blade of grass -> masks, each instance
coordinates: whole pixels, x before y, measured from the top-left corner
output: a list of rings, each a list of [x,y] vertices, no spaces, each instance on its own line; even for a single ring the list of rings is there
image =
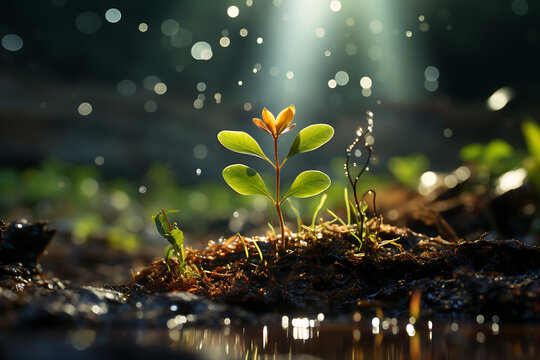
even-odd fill
[[[334,213],[331,210],[327,209],[327,213],[328,211],[333,217],[334,215],[334,220],[332,221],[338,220],[343,226],[347,226],[344,221],[340,218]]]
[[[261,262],[263,262],[263,256],[261,251],[258,245],[256,240],[251,240],[251,241],[254,245],[255,246],[260,258]]]
[[[318,214],[322,208],[326,200],[327,196],[326,192],[322,197],[320,202],[315,211],[313,217],[311,227],[313,229],[315,228],[315,224],[316,220]]]
[[[237,233],[237,235],[240,239],[243,244],[246,256],[246,259],[249,259],[249,253],[247,245],[244,239],[240,233]]]
[[[274,236],[276,235],[274,227],[272,226],[270,222],[268,222],[268,225],[273,236]]]
[[[286,199],[292,209],[295,213],[297,221],[298,231],[299,234],[301,231],[302,220],[301,219],[300,214],[296,207],[295,207],[290,199],[291,198],[288,198]]]
[[[344,187],[344,197],[346,209],[347,217],[347,225],[350,226],[351,222],[350,210],[350,206],[348,198],[348,192],[347,187]]]
[[[332,221],[339,221],[343,226],[347,226],[344,221],[340,218],[334,213],[331,210],[327,209],[328,212],[333,216],[334,216],[334,220]],[[360,250],[363,244],[360,238],[353,232],[349,230],[349,232],[359,243],[359,249],[357,250]]]

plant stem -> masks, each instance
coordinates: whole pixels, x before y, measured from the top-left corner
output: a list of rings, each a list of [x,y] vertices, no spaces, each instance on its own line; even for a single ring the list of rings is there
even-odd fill
[[[162,213],[171,231],[173,230],[173,228],[167,217],[164,209],[162,209]]]
[[[277,146],[278,142],[278,137],[275,137],[274,140],[275,162],[276,176],[276,191],[275,204],[278,215],[280,222],[281,235],[282,243],[282,250],[285,250],[287,248],[287,244],[284,232],[284,227],[282,214],[280,208],[279,194],[280,182],[280,170],[281,166],[279,165],[278,150]]]

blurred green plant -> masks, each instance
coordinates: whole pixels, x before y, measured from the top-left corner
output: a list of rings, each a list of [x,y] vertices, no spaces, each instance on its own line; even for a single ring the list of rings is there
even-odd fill
[[[429,167],[429,159],[423,154],[416,153],[407,156],[390,158],[388,162],[388,169],[401,184],[414,189],[418,186],[420,177]]]
[[[528,152],[528,156],[524,160],[524,166],[527,170],[529,177],[534,184],[537,190],[537,197],[540,198],[540,126],[531,118],[527,118],[522,124],[522,131],[526,144]]]
[[[467,145],[460,150],[460,158],[467,163],[474,165],[479,172],[488,175],[491,179],[499,176],[505,172],[520,165],[523,159],[523,153],[516,151],[510,144],[503,140],[499,139],[494,139],[485,145],[478,143],[474,143]]]
[[[293,129],[295,125],[291,123],[295,115],[295,107],[292,105],[282,110],[276,119],[271,112],[264,108],[262,114],[262,120],[254,117],[253,121],[257,127],[269,134],[273,138],[275,163],[271,161],[262,150],[256,140],[247,133],[238,131],[221,131],[218,135],[218,139],[223,146],[232,151],[258,157],[270,163],[274,169],[276,174],[275,197],[271,195],[261,176],[254,169],[242,164],[236,164],[228,166],[223,170],[223,177],[229,186],[238,193],[244,195],[264,195],[271,199],[276,209],[280,223],[282,249],[286,249],[288,245],[284,227],[281,206],[282,202],[292,196],[302,198],[314,196],[327,189],[331,182],[329,177],[322,172],[314,170],[304,171],[298,175],[285,195],[280,200],[280,171],[282,167],[289,158],[297,154],[314,150],[326,143],[332,138],[334,131],[330,125],[324,124],[310,125],[299,132],[293,142],[285,159],[280,163],[278,153],[278,140],[279,136]]]

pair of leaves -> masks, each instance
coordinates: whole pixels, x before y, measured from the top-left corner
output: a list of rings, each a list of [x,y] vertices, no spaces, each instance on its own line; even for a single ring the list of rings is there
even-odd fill
[[[285,161],[289,158],[296,154],[311,151],[316,149],[323,145],[331,139],[334,133],[334,129],[330,125],[324,124],[315,124],[307,127],[299,132],[293,141]],[[245,132],[237,131],[230,131],[221,131],[218,135],[218,139],[221,144],[229,150],[258,157],[270,162],[269,158],[265,155],[261,148],[255,139]]]
[[[273,198],[264,182],[258,173],[247,166],[240,164],[227,166],[223,171],[223,176],[228,185],[240,194],[247,195],[264,195],[276,202],[282,203],[286,198],[293,196],[302,198],[315,195],[327,189],[330,184],[330,178],[325,174],[319,171],[310,170],[303,172],[297,176],[286,195],[281,200]],[[330,125],[322,124],[316,124],[307,127],[300,131],[294,139],[287,155],[282,164],[273,164],[270,160],[264,153],[255,139],[245,132],[235,131],[221,131],[218,135],[218,139],[221,144],[230,150],[240,153],[252,155],[263,159],[269,162],[275,167],[280,167],[287,159],[296,154],[314,150],[323,145],[331,139],[334,133],[334,129]]]
[[[251,168],[242,164],[236,164],[226,167],[223,171],[223,177],[229,186],[242,195],[263,195],[267,196],[274,201],[282,202],[287,198],[293,196],[303,198],[316,195],[325,190],[329,187],[331,182],[329,177],[322,172],[314,170],[305,171],[299,174],[296,178],[286,194],[281,201],[277,199],[274,200],[267,187],[259,174]]]

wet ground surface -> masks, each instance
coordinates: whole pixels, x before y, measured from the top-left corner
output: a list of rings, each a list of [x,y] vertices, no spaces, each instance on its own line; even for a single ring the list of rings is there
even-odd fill
[[[88,272],[69,281],[59,279],[35,265],[43,241],[35,241],[36,248],[25,246],[26,257],[4,257],[0,270],[0,350],[0,358],[105,358],[120,357],[141,358],[153,355],[169,358],[317,358],[538,358],[540,299],[539,261],[538,250],[513,241],[480,241],[458,244],[412,237],[413,233],[402,233],[404,252],[391,252],[378,260],[356,259],[354,265],[369,276],[359,280],[348,271],[340,270],[343,288],[353,279],[366,285],[351,289],[356,301],[351,304],[352,297],[344,298],[343,304],[322,301],[332,290],[319,288],[318,293],[310,291],[311,301],[298,302],[306,295],[292,290],[289,298],[272,298],[274,302],[262,303],[245,289],[246,302],[238,301],[238,293],[228,293],[236,298],[202,296],[185,292],[148,292],[144,284],[117,286],[109,284],[84,285]],[[13,249],[13,242],[22,232],[47,239],[52,233],[44,224],[13,223],[3,234],[2,249]],[[215,259],[214,270],[235,257],[239,267],[256,268],[257,256],[250,256],[249,262],[232,242],[223,259]],[[289,255],[277,268],[293,285],[303,279],[284,274],[308,265],[307,259],[295,268]],[[116,255],[119,263],[138,257],[111,252],[100,264],[110,271]],[[332,269],[343,269],[352,264],[345,261],[344,253],[330,251]],[[411,296],[421,288],[419,309],[411,310]],[[328,244],[322,241],[318,245],[329,251]],[[62,258],[50,253],[48,261]],[[314,274],[331,269],[322,266]],[[276,306],[282,300],[291,307]],[[410,317],[411,312],[419,311],[415,318]],[[113,280],[119,274],[109,274]],[[271,250],[262,246],[263,252]]]

